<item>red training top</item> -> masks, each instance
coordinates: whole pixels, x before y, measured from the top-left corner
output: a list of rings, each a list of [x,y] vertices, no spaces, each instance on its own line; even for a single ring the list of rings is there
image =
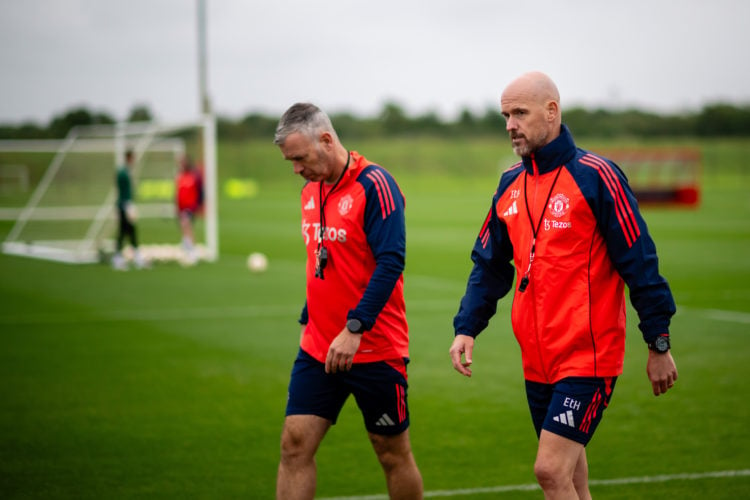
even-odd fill
[[[301,193],[301,230],[307,253],[306,273],[307,277],[306,302],[300,322],[307,325],[301,340],[301,348],[319,361],[324,362],[331,342],[345,327],[347,319],[357,318],[366,326],[360,346],[354,358],[355,363],[396,360],[408,357],[408,330],[403,292],[403,272],[405,261],[405,240],[404,197],[392,176],[382,167],[372,164],[356,152],[351,152],[350,164],[336,186],[318,182],[307,182]],[[322,279],[315,276],[317,253],[322,244],[329,255]],[[324,221],[323,242],[320,238],[321,217]]]

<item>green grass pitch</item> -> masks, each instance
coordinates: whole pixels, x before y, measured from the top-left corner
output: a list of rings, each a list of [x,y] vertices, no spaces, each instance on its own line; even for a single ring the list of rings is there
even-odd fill
[[[0,255],[0,498],[273,498],[287,383],[300,332],[296,321],[303,299],[303,251],[299,230],[298,194],[301,184],[270,141],[219,147],[220,178],[245,177],[256,179],[260,190],[253,199],[220,199],[221,260],[188,268],[163,263],[149,270],[118,273],[103,265],[74,266]],[[659,252],[661,269],[670,282],[679,308],[673,322],[673,351],[681,377],[671,393],[655,399],[645,374],[646,350],[630,309],[625,371],[588,453],[592,481],[667,477],[671,480],[594,484],[591,491],[596,499],[691,498],[733,499],[750,497],[750,408],[747,385],[750,375],[750,144],[747,140],[701,144],[704,155],[703,199],[699,209],[643,208]],[[514,161],[504,140],[436,141],[425,139],[347,143],[394,173],[407,199],[407,264],[405,286],[412,343],[409,371],[412,445],[428,492],[467,490],[453,498],[541,498],[541,492],[492,488],[535,483],[532,467],[536,444],[524,396],[519,351],[509,327],[509,301],[501,302],[497,316],[477,341],[472,379],[462,378],[452,369],[447,351],[452,339],[452,323],[470,266],[469,253],[486,211],[501,168]],[[385,494],[384,480],[351,399],[317,453],[319,498]],[[245,267],[245,257],[254,250],[268,254],[270,265],[266,273],[252,274]],[[735,477],[706,477],[707,472],[740,471]],[[0,239],[10,231],[10,222],[1,222]],[[179,239],[176,223],[164,227]]]

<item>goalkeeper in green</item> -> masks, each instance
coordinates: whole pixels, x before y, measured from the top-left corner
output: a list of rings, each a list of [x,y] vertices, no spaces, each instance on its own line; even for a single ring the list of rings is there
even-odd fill
[[[133,201],[134,195],[131,172],[134,162],[134,155],[132,150],[127,150],[125,154],[125,163],[118,167],[116,175],[117,199],[116,206],[118,214],[119,226],[116,244],[116,251],[112,261],[113,268],[117,270],[128,270],[128,263],[122,252],[126,238],[130,241],[134,254],[134,261],[137,268],[144,268],[146,264],[138,249],[137,234],[135,223],[137,218],[135,205]]]

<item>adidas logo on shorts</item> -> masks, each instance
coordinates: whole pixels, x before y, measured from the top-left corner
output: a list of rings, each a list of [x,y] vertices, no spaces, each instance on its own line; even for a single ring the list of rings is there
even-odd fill
[[[573,413],[570,409],[565,413],[561,413],[560,415],[553,417],[554,422],[555,421],[571,427],[575,427]]]
[[[375,425],[378,426],[391,426],[395,425],[395,422],[389,417],[387,413],[384,413],[376,423]]]

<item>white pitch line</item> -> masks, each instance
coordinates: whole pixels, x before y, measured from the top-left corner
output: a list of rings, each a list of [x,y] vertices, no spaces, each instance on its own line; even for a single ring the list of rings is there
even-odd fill
[[[0,325],[66,324],[71,323],[105,323],[129,321],[166,321],[203,320],[255,318],[294,317],[299,314],[301,303],[292,305],[273,304],[269,305],[255,305],[228,307],[171,308],[146,310],[110,310],[103,312],[99,316],[82,318],[77,313],[62,313],[56,314],[32,313],[21,316],[0,316]],[[454,301],[417,301],[410,302],[409,311],[424,311],[443,310],[458,303]]]
[[[745,477],[750,476],[750,469],[742,469],[740,470],[730,470],[699,473],[683,473],[677,474],[608,479],[588,481],[590,486],[607,486],[629,484],[657,483],[680,480],[694,480],[720,478]],[[446,497],[476,494],[503,493],[522,491],[534,491],[540,489],[538,484],[522,484],[490,487],[428,491],[424,493],[424,497]],[[318,500],[388,500],[388,495],[377,495],[346,496],[322,498]]]
[[[709,318],[721,321],[733,322],[746,324],[750,324],[750,313],[736,311],[732,311],[712,309],[699,310],[703,313],[702,314]]]
[[[19,325],[24,324],[88,323],[103,323],[133,321],[171,321],[194,320],[212,320],[230,318],[236,319],[249,318],[288,317],[299,313],[299,307],[280,305],[221,307],[164,309],[146,310],[117,310],[104,312],[98,317],[90,317],[82,318],[76,314],[39,314],[20,316],[12,316],[0,317],[0,325],[5,324]]]

